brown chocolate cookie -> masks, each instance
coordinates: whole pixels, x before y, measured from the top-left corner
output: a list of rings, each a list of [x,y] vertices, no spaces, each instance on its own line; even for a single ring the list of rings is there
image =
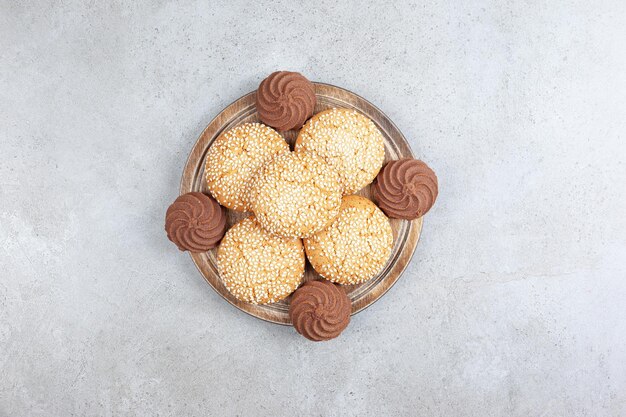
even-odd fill
[[[438,183],[437,176],[424,162],[410,158],[406,158],[389,162],[377,177],[372,189],[373,195],[379,206],[389,217],[410,220],[418,218],[427,213],[433,205],[438,195]]]
[[[180,196],[168,207],[166,214],[165,228],[168,237],[181,251],[202,252],[209,250],[215,247],[224,235],[226,228],[226,215],[223,208],[212,198],[199,192],[192,192]]]
[[[317,280],[307,282],[295,292],[292,298],[289,310],[289,314],[296,331],[308,339],[315,341],[323,341],[335,338],[347,327],[350,321],[351,303],[343,288],[324,280]]]
[[[262,81],[257,91],[256,104],[259,116],[262,122],[278,130],[284,131],[301,127],[308,118],[312,116],[316,102],[314,86],[310,81],[299,73],[286,71],[279,71],[273,73]]]

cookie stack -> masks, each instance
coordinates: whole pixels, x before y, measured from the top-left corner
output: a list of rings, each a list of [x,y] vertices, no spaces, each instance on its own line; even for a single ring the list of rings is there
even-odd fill
[[[282,71],[272,74],[261,82],[255,99],[260,123],[243,123],[221,134],[208,149],[205,167],[205,178],[210,195],[191,193],[179,197],[166,213],[166,230],[170,239],[182,250],[201,252],[217,247],[218,270],[225,287],[240,301],[256,304],[276,303],[292,294],[289,313],[296,331],[311,340],[328,340],[338,336],[349,323],[351,303],[342,285],[358,284],[373,278],[384,268],[392,252],[393,232],[388,218],[415,219],[427,213],[437,197],[437,177],[424,162],[410,159],[389,162],[381,171],[385,156],[383,135],[371,120],[355,110],[336,108],[314,114],[316,99],[314,85],[299,73]],[[224,208],[252,214],[226,230]],[[302,284],[306,259],[323,279]],[[300,128],[293,151],[279,132]],[[354,194],[373,182],[372,190],[378,206],[368,199]]]

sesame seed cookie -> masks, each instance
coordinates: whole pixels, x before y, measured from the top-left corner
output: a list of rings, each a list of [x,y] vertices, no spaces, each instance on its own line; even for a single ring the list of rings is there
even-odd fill
[[[389,220],[384,214],[372,201],[359,196],[353,195],[343,197],[340,213],[333,223],[326,229],[304,240],[304,244],[307,256],[312,266],[321,276],[330,281],[341,284],[356,284],[369,280],[379,273],[387,262],[392,250],[393,240],[393,234]]]
[[[264,164],[278,154],[289,150],[289,146],[280,134],[271,128],[259,123],[245,123],[229,130],[218,137],[208,150],[205,168],[205,176],[209,190],[215,199],[223,206],[238,211],[249,211],[247,197],[248,188],[251,179]]]
[[[383,135],[371,120],[355,110],[334,108],[314,115],[302,128],[297,138],[295,146],[295,151],[308,151],[316,154],[322,158],[339,172],[344,186],[344,194],[353,194],[373,181],[382,166],[385,154]]]
[[[261,225],[269,231],[282,237],[306,237],[326,227],[338,214],[341,203],[341,185],[338,173],[330,167],[320,158],[312,154],[287,152],[279,155],[262,168],[250,189],[249,198],[251,208]]]
[[[262,228],[253,216],[242,220],[229,229],[218,248],[217,255],[217,263],[220,276],[228,290],[239,300],[256,304],[265,304],[279,301],[291,294],[300,284],[303,278],[305,263],[303,247],[300,239],[287,239],[273,235]]]

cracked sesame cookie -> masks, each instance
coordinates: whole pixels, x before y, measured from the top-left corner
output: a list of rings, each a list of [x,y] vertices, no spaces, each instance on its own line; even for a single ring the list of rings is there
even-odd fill
[[[216,139],[208,150],[205,168],[205,176],[209,190],[215,199],[223,206],[238,211],[249,211],[247,198],[248,187],[251,179],[264,164],[280,153],[289,151],[289,146],[280,134],[271,128],[259,123],[245,123],[229,130],[222,134]]]
[[[379,208],[371,201],[363,197],[353,195],[344,197],[339,214],[333,223],[326,229],[304,240],[304,244],[307,257],[312,266],[321,276],[330,281],[341,284],[356,284],[369,280],[383,269],[391,253],[393,242],[393,234],[389,220]]]
[[[314,115],[302,128],[296,140],[295,150],[312,152],[323,158],[326,162],[337,170],[341,177],[344,188],[344,194],[353,194],[373,181],[382,166],[385,154],[383,137],[380,131],[370,119],[355,110],[334,108]]]
[[[312,154],[287,152],[279,155],[262,167],[250,189],[249,198],[251,209],[262,226],[274,234],[285,237],[306,237],[326,227],[338,214],[341,203],[341,185],[338,173],[330,167],[320,158]]]
[[[239,300],[256,304],[265,304],[279,301],[291,294],[300,284],[303,278],[305,263],[304,251],[301,240],[296,238],[288,239],[273,235],[262,228],[253,216],[242,220],[230,228],[224,237],[217,251],[217,261],[219,274],[227,289]]]

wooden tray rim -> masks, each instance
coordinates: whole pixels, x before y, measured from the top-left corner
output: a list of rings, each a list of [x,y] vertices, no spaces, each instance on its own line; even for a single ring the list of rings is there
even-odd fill
[[[406,269],[414,255],[421,233],[423,222],[423,217],[412,221],[401,220],[407,223],[408,230],[404,235],[404,241],[400,243],[401,248],[395,258],[395,262],[389,262],[383,271],[387,275],[367,293],[357,300],[352,301],[352,315],[359,313],[376,302],[392,288]],[[235,116],[242,118],[247,115],[236,110],[239,106],[248,107],[251,100],[256,95],[256,90],[246,94],[235,100],[218,113],[207,125],[194,144],[186,160],[180,184],[180,195],[193,191],[193,181],[198,175],[197,169],[203,169],[204,164],[200,163],[195,167],[189,165],[197,159],[197,154],[202,154],[201,160],[204,161],[204,154],[210,145],[211,139],[217,137],[229,123],[215,123],[222,119],[230,120]],[[344,95],[359,103],[358,107],[355,103],[345,102],[346,107],[354,108],[361,112],[364,107],[368,108],[368,113],[375,112],[387,124],[388,129],[384,129],[377,120],[372,119],[380,129],[393,131],[395,137],[400,139],[402,143],[392,143],[396,146],[402,145],[398,151],[413,157],[412,151],[405,137],[389,117],[377,107],[359,95],[340,87],[325,83],[313,82],[316,89],[316,94],[332,98],[338,101],[343,101],[336,95]],[[197,269],[211,288],[230,304],[249,315],[268,322],[284,325],[291,325],[290,321],[274,317],[270,313],[263,315],[253,311],[256,305],[229,298],[229,294],[224,293],[206,276],[201,267],[203,253],[199,254],[189,253]],[[214,279],[221,280],[216,270],[210,272]]]

